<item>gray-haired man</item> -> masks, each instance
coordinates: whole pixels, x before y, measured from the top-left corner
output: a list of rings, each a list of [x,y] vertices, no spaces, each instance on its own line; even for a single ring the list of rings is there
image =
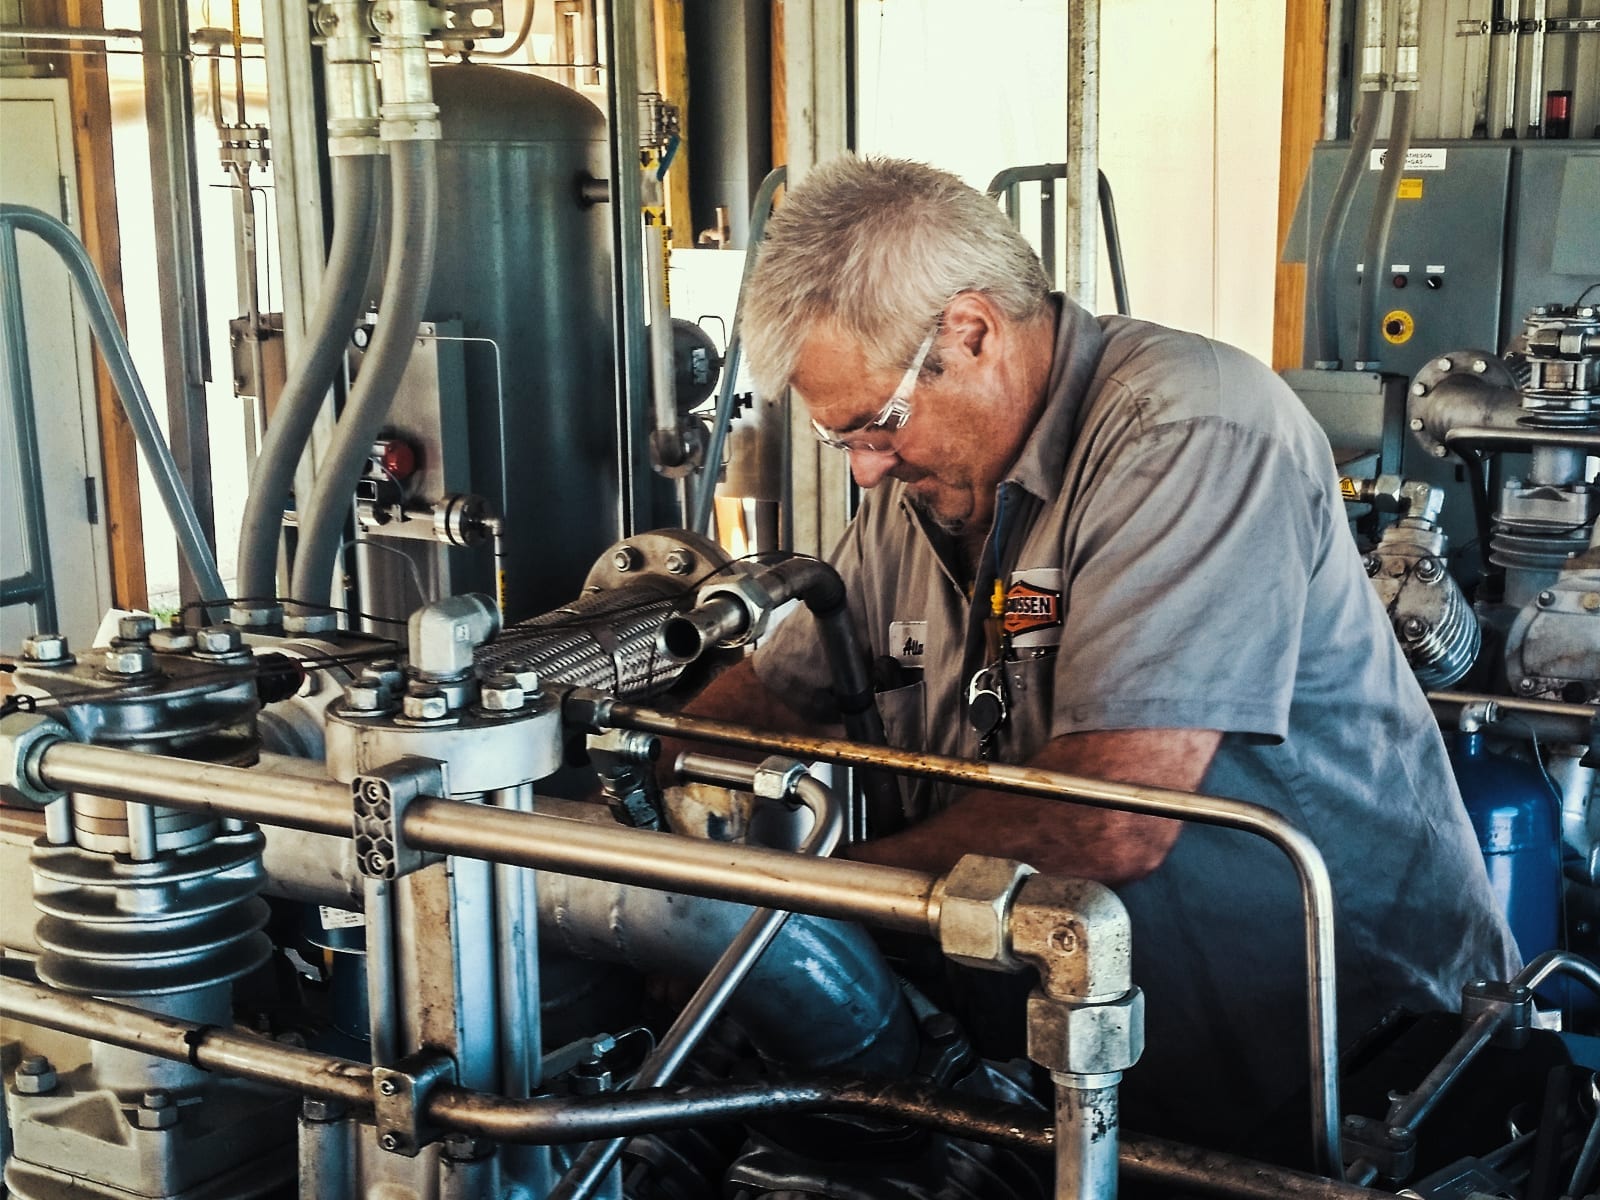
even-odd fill
[[[795,390],[824,440],[848,453],[855,482],[868,491],[833,560],[845,579],[858,632],[893,685],[878,695],[892,745],[971,757],[983,755],[1107,779],[1226,795],[1273,807],[1312,835],[1329,864],[1337,894],[1340,1022],[1347,1043],[1394,1006],[1453,1007],[1469,977],[1506,975],[1516,964],[1428,705],[1399,652],[1346,527],[1328,443],[1294,396],[1269,370],[1239,351],[1194,335],[1117,317],[1096,318],[1051,290],[1036,257],[993,204],[953,177],[917,163],[844,157],[815,170],[774,216],[753,277],[743,333],[757,391]],[[1036,799],[971,791],[919,796],[929,815],[909,829],[853,848],[860,858],[939,870],[976,851],[1115,884],[1134,918],[1135,978],[1148,994],[1148,1051],[1124,1085],[1130,1125],[1234,1144],[1305,1084],[1304,973],[1296,880],[1278,850],[1240,833]],[[786,727],[831,720],[826,680],[807,614],[800,613],[694,702],[693,710]]]

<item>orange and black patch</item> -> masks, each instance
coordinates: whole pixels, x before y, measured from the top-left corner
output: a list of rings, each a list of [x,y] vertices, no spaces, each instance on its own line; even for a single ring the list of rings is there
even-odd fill
[[[1016,582],[1006,591],[1003,618],[1003,628],[1008,635],[1015,636],[1063,625],[1062,595],[1061,591],[1044,588],[1025,582]]]

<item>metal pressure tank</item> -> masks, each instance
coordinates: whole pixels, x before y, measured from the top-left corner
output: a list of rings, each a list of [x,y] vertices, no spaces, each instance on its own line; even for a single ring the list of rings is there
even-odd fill
[[[524,71],[472,64],[435,67],[431,76],[442,127],[438,158],[441,195],[438,255],[426,318],[444,325],[459,319],[470,490],[488,498],[506,517],[508,620],[550,610],[575,595],[597,555],[620,537],[618,436],[613,367],[611,236],[607,206],[584,195],[584,183],[609,176],[606,118],[596,106],[575,91]],[[452,404],[441,379],[441,405]],[[471,583],[492,592],[487,578]]]
[[[1561,909],[1562,882],[1559,802],[1543,772],[1536,765],[1489,752],[1480,731],[1462,731],[1455,734],[1450,753],[1458,784],[1488,869],[1491,885],[1525,961],[1562,944]]]

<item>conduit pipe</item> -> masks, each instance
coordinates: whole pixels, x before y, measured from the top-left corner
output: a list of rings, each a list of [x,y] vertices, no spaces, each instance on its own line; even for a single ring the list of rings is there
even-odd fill
[[[1362,69],[1359,87],[1363,97],[1352,128],[1351,144],[1315,246],[1308,259],[1307,285],[1314,335],[1314,368],[1336,371],[1341,365],[1338,350],[1338,278],[1334,266],[1338,249],[1359,182],[1367,168],[1367,161],[1375,141],[1383,94],[1389,84],[1384,62],[1386,51],[1387,0],[1366,0],[1363,13],[1363,36],[1360,50]],[[1336,52],[1330,45],[1330,59]]]
[[[254,467],[241,528],[236,593],[250,601],[277,595],[276,573],[283,514],[300,458],[343,357],[346,341],[363,307],[375,232],[379,181],[376,157],[385,152],[378,135],[377,104],[363,0],[337,0],[322,7],[323,31],[327,37],[324,54],[334,225],[328,260],[304,348],[289,372]]]
[[[1035,1110],[974,1099],[924,1086],[856,1080],[744,1085],[520,1101],[447,1086],[436,1088],[425,1104],[425,1117],[440,1126],[508,1142],[538,1144],[687,1127],[708,1122],[817,1111],[858,1112],[931,1128],[958,1137],[1044,1154],[1052,1148],[1054,1131],[1047,1116]],[[371,1068],[366,1064],[292,1047],[251,1034],[197,1025],[90,997],[66,994],[20,978],[0,977],[0,1010],[20,1021],[322,1098],[370,1110],[374,1098]],[[1120,1152],[1121,1175],[1129,1181],[1174,1184],[1201,1194],[1250,1197],[1256,1200],[1376,1200],[1386,1194],[1282,1168],[1137,1135],[1124,1135]]]
[[[425,39],[431,29],[431,7],[425,0],[385,0],[374,15],[380,26],[382,67],[381,139],[389,144],[392,199],[391,228],[380,318],[351,395],[330,444],[302,519],[292,593],[307,602],[319,603],[328,595],[336,558],[353,497],[353,489],[406,370],[431,285],[437,237],[439,195],[436,144],[440,134],[437,106],[433,104]]]
[[[1386,258],[1399,187],[1411,143],[1418,80],[1419,0],[1399,0],[1396,45],[1396,66],[1391,128],[1373,212],[1370,216],[1363,248],[1363,269],[1356,332],[1355,370],[1362,371],[1378,370],[1380,364],[1372,354],[1373,332],[1377,323],[1377,299],[1381,279],[1387,277]]]

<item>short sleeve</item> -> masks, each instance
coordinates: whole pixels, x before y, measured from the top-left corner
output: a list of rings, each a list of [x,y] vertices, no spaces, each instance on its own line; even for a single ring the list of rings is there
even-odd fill
[[[1090,730],[1149,728],[1204,728],[1282,740],[1287,734],[1309,584],[1329,503],[1322,485],[1302,471],[1289,446],[1269,434],[1211,415],[1156,426],[1127,440],[1096,474],[1096,483],[1078,498],[1082,507],[1065,559],[1068,569],[1067,608],[1056,672],[1051,736]]]

